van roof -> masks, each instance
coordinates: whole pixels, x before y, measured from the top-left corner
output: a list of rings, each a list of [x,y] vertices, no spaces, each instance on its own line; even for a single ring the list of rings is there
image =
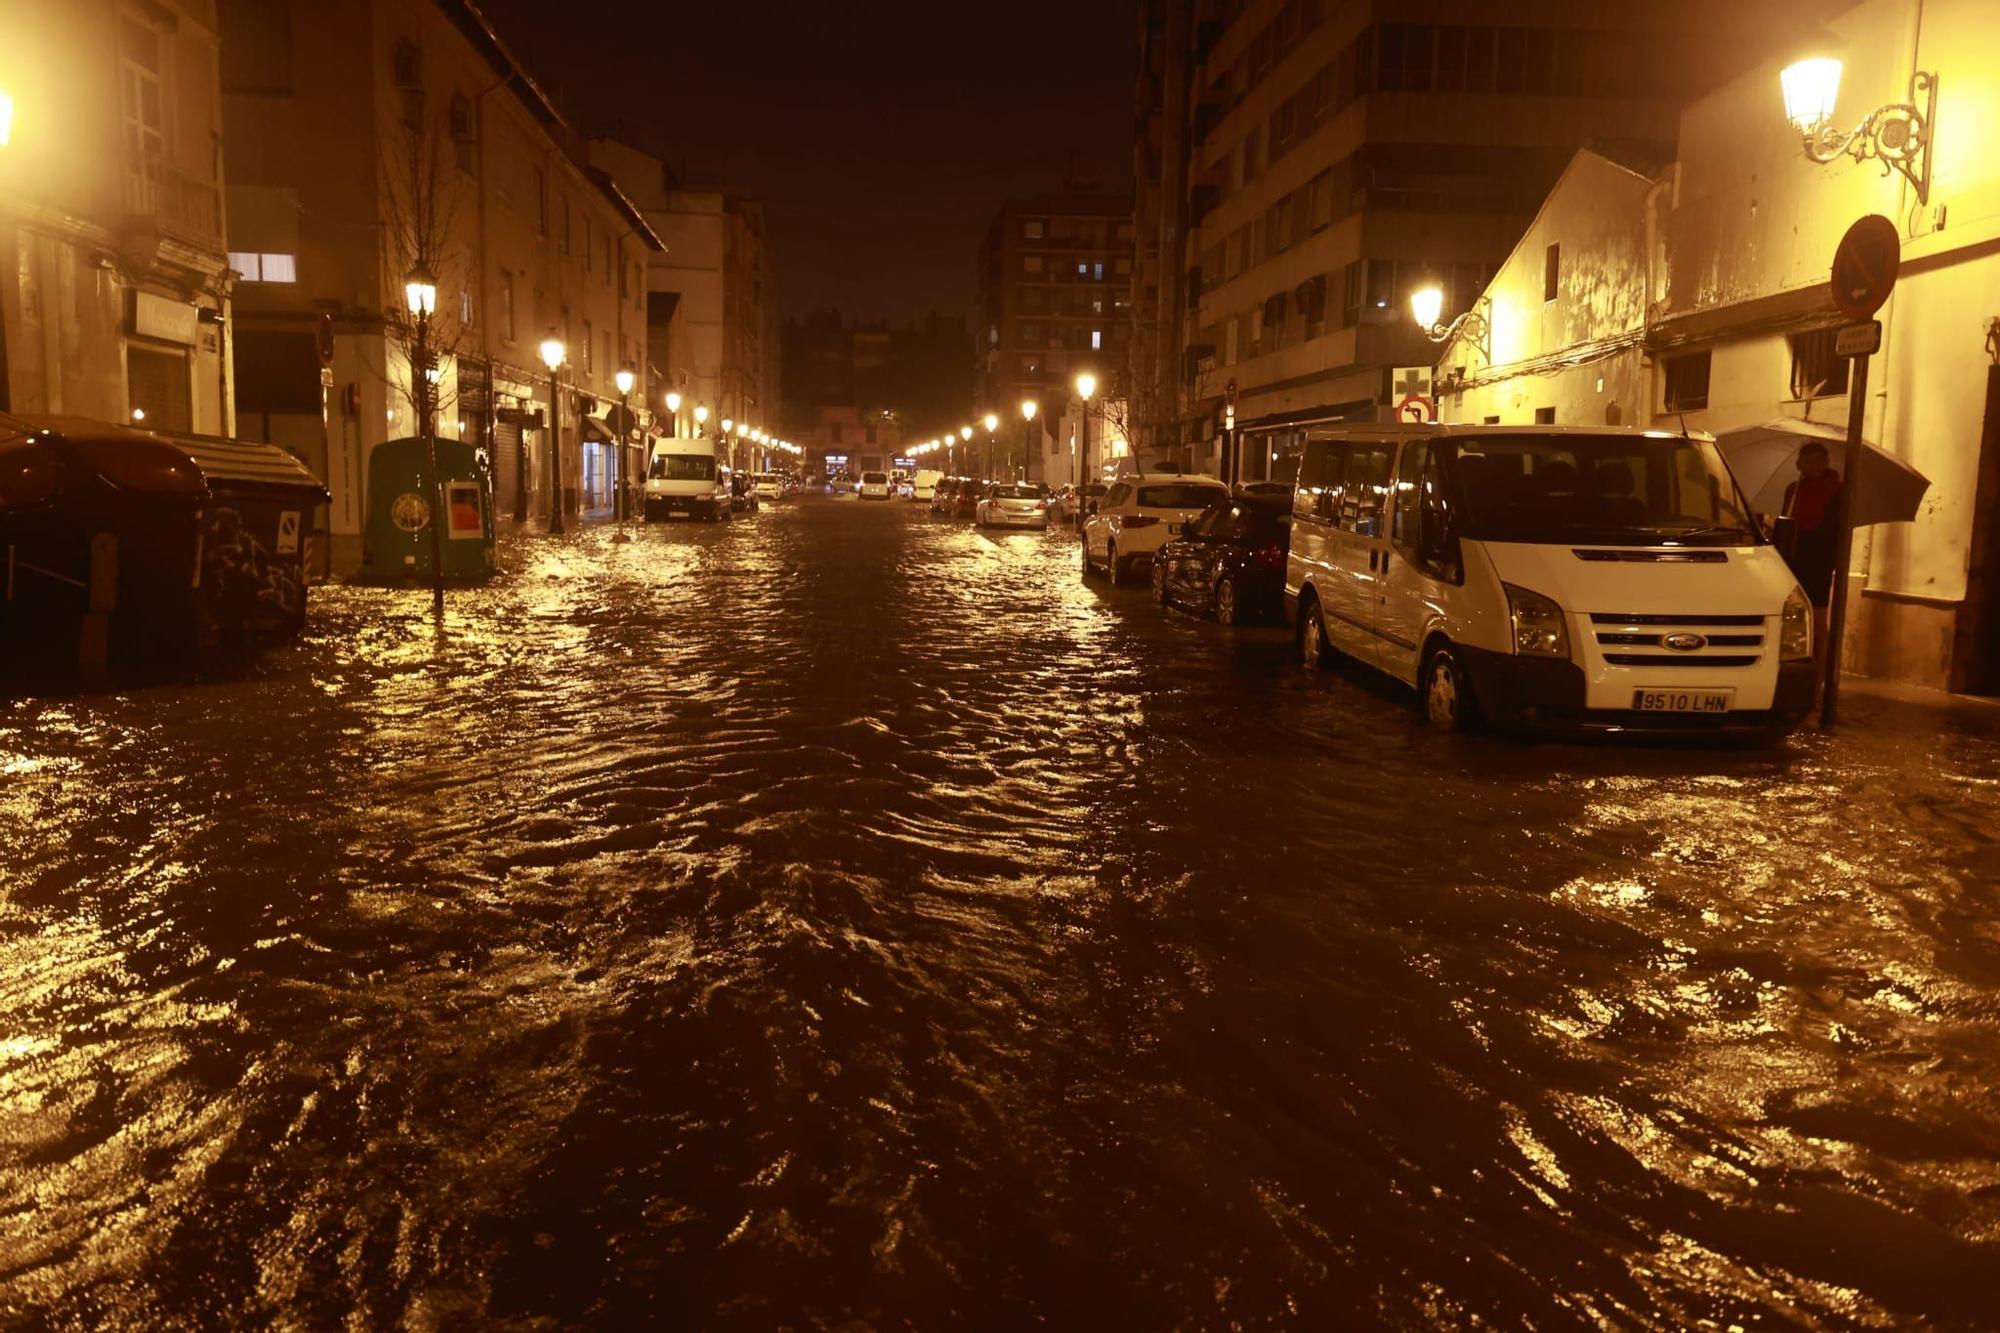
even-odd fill
[[[1389,436],[1403,438],[1484,436],[1505,435],[1542,436],[1557,435],[1602,437],[1609,436],[1673,439],[1686,438],[1713,441],[1713,435],[1706,431],[1624,426],[1557,424],[1404,423],[1398,422],[1371,423],[1330,422],[1326,423],[1297,423],[1290,429],[1303,429],[1317,433],[1321,438]]]

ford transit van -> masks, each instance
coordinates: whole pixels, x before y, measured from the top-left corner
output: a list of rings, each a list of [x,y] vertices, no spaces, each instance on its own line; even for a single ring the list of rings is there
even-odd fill
[[[1461,729],[1480,721],[1531,729],[1788,731],[1811,709],[1815,692],[1811,607],[1779,552],[1768,541],[1710,436],[1610,428],[1385,425],[1309,428],[1295,493],[1283,604],[1304,661],[1318,667],[1336,650],[1415,686],[1424,714],[1439,727]]]

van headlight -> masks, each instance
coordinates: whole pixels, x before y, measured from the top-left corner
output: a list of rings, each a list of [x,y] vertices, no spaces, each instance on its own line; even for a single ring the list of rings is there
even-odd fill
[[[1544,595],[1512,585],[1503,584],[1508,599],[1512,631],[1513,650],[1515,654],[1568,659],[1570,654],[1565,616],[1557,603]]]
[[[1781,658],[1788,661],[1813,658],[1812,632],[1812,611],[1809,601],[1800,589],[1795,586],[1786,599],[1782,612],[1780,636]]]

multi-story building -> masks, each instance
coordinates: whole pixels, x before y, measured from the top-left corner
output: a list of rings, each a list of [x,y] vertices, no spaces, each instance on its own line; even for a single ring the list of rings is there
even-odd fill
[[[215,0],[23,0],[7,7],[0,61],[0,411],[71,414],[212,435],[231,431],[230,284],[223,229],[221,123]]]
[[[695,428],[691,414],[706,408],[711,433],[724,421],[778,433],[780,340],[776,300],[775,261],[760,200],[737,188],[688,186],[676,181],[658,159],[621,142],[599,139],[591,144],[591,158],[632,196],[665,247],[648,262],[647,281],[656,317],[670,314],[678,326],[670,339],[677,356],[664,370],[683,399],[683,434]],[[737,432],[736,466],[757,466],[746,435]]]
[[[1931,484],[1913,521],[1864,526],[1855,532],[1844,665],[1851,671],[1959,692],[2000,696],[2000,169],[1984,140],[2000,97],[2000,61],[1992,6],[1982,0],[1864,0],[1828,24],[1843,64],[1833,130],[1851,130],[1878,108],[1912,104],[1925,118],[1924,149],[1907,175],[1841,154],[1829,165],[1811,160],[1782,109],[1778,61],[1766,61],[1691,103],[1681,117],[1676,161],[1651,174],[1581,152],[1515,251],[1479,296],[1479,320],[1463,324],[1439,349],[1440,408],[1446,421],[1653,425],[1718,434],[1789,417],[1847,427],[1853,362],[1839,354],[1830,268],[1843,232],[1866,214],[1891,219],[1901,240],[1901,275],[1878,317],[1882,331],[1864,405],[1863,436],[1924,475]]]
[[[1017,423],[1020,402],[1031,399],[1054,413],[1072,394],[1075,374],[1088,369],[1107,385],[1126,368],[1132,325],[1130,310],[1134,253],[1133,201],[1129,195],[1045,195],[1009,202],[996,215],[981,246],[978,314],[975,323],[978,408]]]
[[[1471,0],[1416,4],[1406,0],[1193,0],[1186,134],[1189,226],[1182,255],[1185,299],[1164,321],[1179,341],[1178,423],[1196,458],[1238,477],[1266,476],[1292,447],[1300,418],[1372,419],[1389,411],[1391,368],[1430,363],[1430,346],[1408,316],[1407,293],[1432,281],[1446,290],[1446,319],[1466,307],[1513,244],[1576,149],[1589,140],[1648,145],[1667,154],[1682,103],[1761,57],[1796,5],[1725,0],[1516,0],[1501,11]],[[1241,450],[1224,459],[1220,427],[1233,397]],[[1186,0],[1154,0],[1164,11]]]
[[[586,164],[584,143],[469,0],[360,0],[334,7],[308,0],[230,0],[223,8],[223,121],[234,164],[228,193],[231,263],[239,274],[236,360],[241,433],[287,446],[323,475],[333,496],[329,521],[336,570],[354,563],[366,514],[368,455],[380,442],[415,435],[405,280],[420,263],[436,276],[437,304],[430,335],[440,365],[438,434],[477,441],[490,459],[500,517],[526,522],[611,504],[616,452],[614,373],[644,357],[647,258],[661,242],[612,181]],[[567,350],[558,393],[539,352],[549,337]],[[551,487],[553,434],[559,434],[562,495]]]

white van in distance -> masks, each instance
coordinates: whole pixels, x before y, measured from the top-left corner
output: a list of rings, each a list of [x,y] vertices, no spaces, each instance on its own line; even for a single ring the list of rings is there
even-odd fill
[[[1425,714],[1437,726],[1460,729],[1482,720],[1509,727],[1570,730],[1741,730],[1776,735],[1790,730],[1812,708],[1818,673],[1813,657],[1811,607],[1778,550],[1769,544],[1711,437],[1636,429],[1413,425],[1309,427],[1296,488],[1284,600],[1304,661],[1318,667],[1336,649],[1416,686]]]
[[[935,469],[918,469],[913,477],[911,498],[918,501],[932,501],[935,497],[937,485],[943,479],[943,472]]]
[[[697,438],[656,440],[644,482],[643,517],[649,522],[683,515],[712,521],[728,519],[731,512],[728,470],[718,464],[715,441]]]

